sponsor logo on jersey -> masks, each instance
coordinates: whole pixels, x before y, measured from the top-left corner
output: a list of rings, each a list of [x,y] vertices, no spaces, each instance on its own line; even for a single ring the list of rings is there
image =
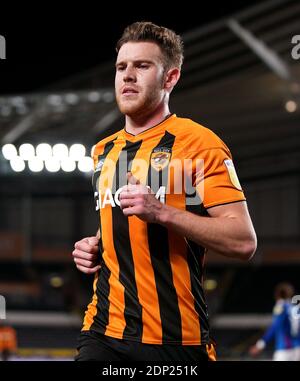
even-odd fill
[[[232,161],[233,160],[228,159],[223,161],[227,169],[231,183],[235,186],[236,189],[241,190],[242,190],[242,188],[239,181],[234,165]]]
[[[101,196],[98,191],[94,192],[94,195],[96,207],[96,211],[100,209],[105,208],[108,204],[112,207],[120,206],[120,203],[119,196],[123,188],[124,187],[120,187],[114,195],[112,191],[110,188],[106,188],[103,192]],[[161,203],[165,203],[166,188],[165,186],[161,186],[156,193],[155,196]]]

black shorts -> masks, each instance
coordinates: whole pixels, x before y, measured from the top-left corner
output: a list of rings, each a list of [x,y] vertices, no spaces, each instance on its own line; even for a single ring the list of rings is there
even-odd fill
[[[94,332],[89,331],[87,332],[82,332],[79,338],[78,353],[74,360],[79,361],[192,361],[194,362],[215,360],[215,353],[213,345],[163,345],[145,344],[128,340],[123,340],[110,337]]]

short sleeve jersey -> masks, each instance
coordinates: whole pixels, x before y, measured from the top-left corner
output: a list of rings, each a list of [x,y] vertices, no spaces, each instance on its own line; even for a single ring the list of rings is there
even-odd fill
[[[209,330],[208,315],[202,283],[205,248],[159,224],[145,222],[136,216],[125,217],[120,207],[119,196],[121,189],[126,183],[126,174],[129,170],[143,184],[150,186],[159,201],[179,209],[202,216],[208,216],[208,209],[214,206],[246,200],[236,174],[229,149],[212,131],[188,119],[180,118],[173,114],[159,124],[135,136],[131,135],[124,129],[100,141],[95,147],[94,156],[95,171],[93,181],[96,209],[99,214],[99,222],[101,233],[101,267],[94,279],[94,294],[85,314],[83,331],[92,330],[116,338],[125,339],[152,344],[175,344],[190,345],[209,344]]]

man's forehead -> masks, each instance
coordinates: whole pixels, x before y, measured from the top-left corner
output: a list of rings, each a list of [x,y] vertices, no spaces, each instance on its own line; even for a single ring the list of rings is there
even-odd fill
[[[117,59],[117,62],[126,61],[130,60],[131,61],[141,61],[145,60],[150,61],[160,61],[162,53],[158,45],[152,42],[130,42],[123,44],[119,51]]]

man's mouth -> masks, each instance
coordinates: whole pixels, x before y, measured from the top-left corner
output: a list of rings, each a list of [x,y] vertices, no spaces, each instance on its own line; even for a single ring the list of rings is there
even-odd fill
[[[137,90],[131,87],[124,87],[123,92],[122,90],[122,95],[128,95],[137,94],[138,92]]]

